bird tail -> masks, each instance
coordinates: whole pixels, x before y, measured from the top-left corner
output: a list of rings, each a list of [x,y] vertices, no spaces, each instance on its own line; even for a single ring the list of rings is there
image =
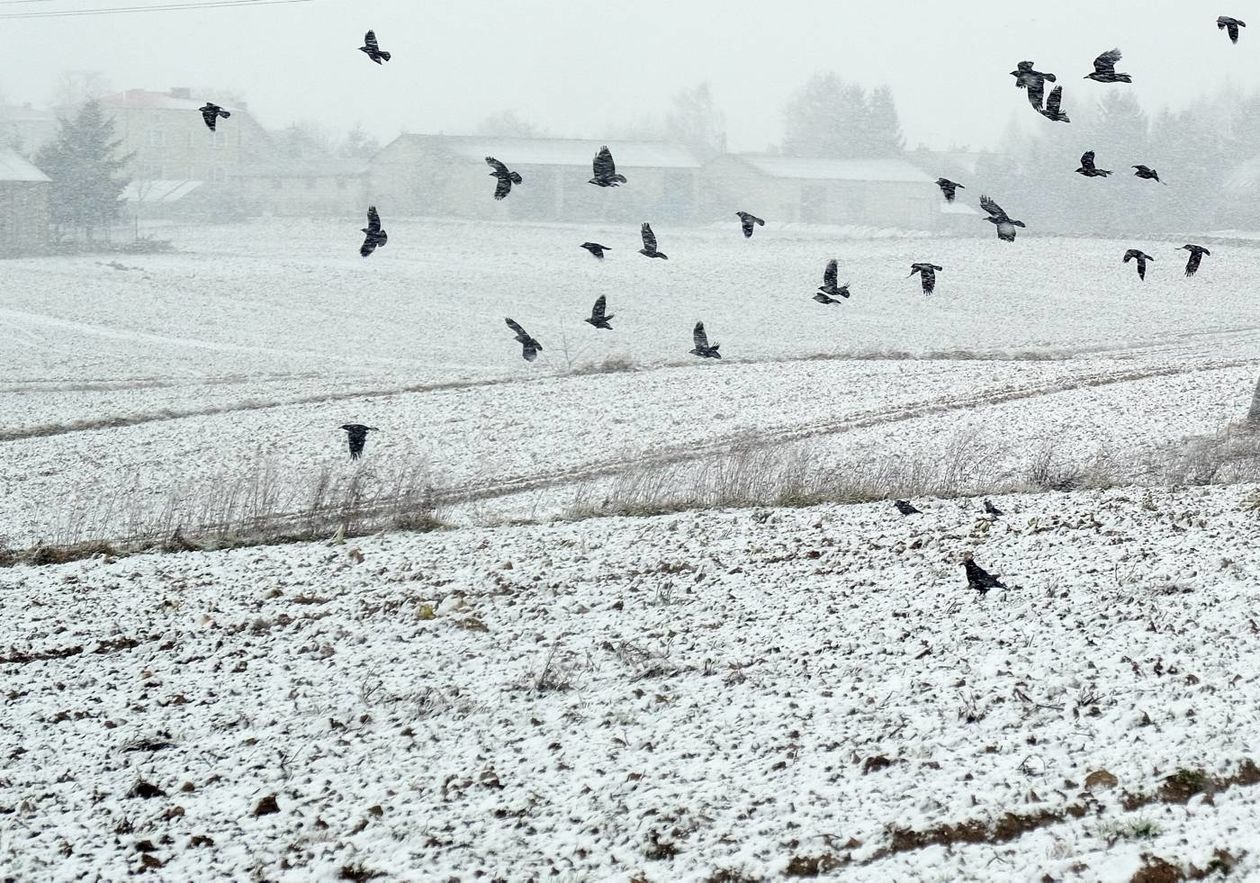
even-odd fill
[[[1050,73],[1044,74],[1044,79],[1050,82],[1057,82],[1055,74]]]
[[[225,110],[221,110],[217,112],[219,116],[226,119],[231,117],[231,113]]]
[[[610,180],[620,183],[627,183],[627,179],[624,175],[620,174],[615,174]]]
[[[522,183],[522,178],[520,174],[516,172],[511,172],[509,177],[513,184],[518,184]]]
[[[1126,74],[1117,74],[1117,82],[1128,83],[1132,83],[1132,79],[1130,75]]]
[[[391,53],[382,50],[378,53],[380,58],[388,62],[391,58]]]

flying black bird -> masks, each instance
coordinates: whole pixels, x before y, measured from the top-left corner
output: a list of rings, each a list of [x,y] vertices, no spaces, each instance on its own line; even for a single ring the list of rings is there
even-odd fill
[[[484,160],[493,170],[489,175],[496,177],[498,181],[494,195],[495,200],[501,200],[509,194],[513,184],[521,184],[523,179],[517,172],[511,171],[501,162],[492,157],[488,156]]]
[[[1056,78],[1054,74],[1036,71],[1033,67],[1034,61],[1020,61],[1015,71],[1010,72],[1011,76],[1015,77],[1017,88],[1027,88],[1031,85],[1042,86],[1045,81],[1055,82]]]
[[[1095,152],[1091,150],[1083,154],[1080,161],[1081,165],[1076,171],[1077,173],[1087,177],[1105,177],[1113,173],[1109,170],[1099,169],[1095,166]]]
[[[1220,16],[1217,20],[1218,29],[1227,30],[1230,39],[1232,43],[1237,44],[1239,37],[1239,27],[1246,27],[1245,22],[1228,16]]]
[[[1098,56],[1094,62],[1094,72],[1083,77],[1105,83],[1132,83],[1131,75],[1125,73],[1116,73],[1115,66],[1122,57],[1121,51],[1117,49],[1112,49]]]
[[[1189,251],[1190,255],[1185,270],[1185,276],[1189,277],[1195,275],[1200,265],[1203,256],[1210,256],[1211,252],[1204,247],[1192,244],[1186,244],[1180,248]]]
[[[611,249],[598,243],[586,242],[579,246],[585,249],[596,258],[600,260],[604,260],[604,252]]]
[[[199,108],[206,126],[213,132],[216,131],[216,123],[218,118],[230,119],[231,113],[223,109],[219,106],[211,102],[207,101],[205,105]]]
[[[372,254],[377,247],[383,247],[388,241],[387,232],[382,229],[379,215],[375,206],[369,206],[367,214],[367,227],[361,229],[365,236],[365,240],[361,246],[360,255],[365,258]]]
[[[658,251],[656,237],[651,229],[650,224],[645,222],[641,226],[641,232],[643,244],[643,248],[638,252],[650,258],[657,258],[669,260],[665,253]]]
[[[703,322],[697,322],[694,328],[693,333],[694,348],[689,352],[692,354],[702,358],[721,358],[719,351],[720,344],[709,345]]]
[[[1135,176],[1143,179],[1154,180],[1166,186],[1165,182],[1161,181],[1156,170],[1144,165],[1134,165],[1135,172]]]
[[[735,214],[740,218],[742,228],[745,238],[752,238],[754,225],[764,226],[764,220],[749,213],[744,211],[739,211]]]
[[[933,293],[935,285],[935,275],[936,271],[942,271],[943,267],[929,263],[923,262],[912,264],[912,272],[908,275],[912,276],[916,273],[920,273],[923,292],[928,295]]]
[[[994,505],[991,501],[986,499],[984,502],[984,509],[985,513],[996,518],[1004,515],[1004,513]]]
[[[1013,242],[1016,237],[1016,227],[1023,227],[1027,226],[1021,221],[1012,219],[990,197],[982,195],[980,202],[982,209],[990,215],[986,220],[994,224],[996,228],[998,238],[1007,242]]]
[[[379,48],[376,36],[373,30],[366,31],[364,39],[364,46],[359,47],[359,51],[364,52],[371,60],[379,65],[384,61],[388,61],[392,58],[390,53]]]
[[[341,425],[341,429],[347,432],[350,457],[354,460],[360,459],[364,449],[368,432],[377,430],[376,428],[354,423]]]
[[[1146,265],[1147,261],[1153,261],[1154,258],[1137,249],[1128,249],[1124,256],[1123,260],[1126,264],[1131,260],[1136,260],[1139,278],[1144,281],[1146,272]]]
[[[901,515],[906,516],[923,513],[915,507],[910,502],[903,500],[894,500],[894,506]]]
[[[957,189],[967,189],[962,185],[957,183],[943,177],[937,179],[936,183],[942,192],[947,202],[952,203],[955,198]]]
[[[593,177],[587,182],[602,187],[616,187],[628,181],[625,176],[616,173],[615,166],[610,150],[607,146],[602,146],[593,159]]]
[[[1046,101],[1044,110],[1040,111],[1046,118],[1056,122],[1070,123],[1070,119],[1066,113],[1062,112],[1061,108],[1062,96],[1062,86],[1056,86],[1051,92]]]
[[[999,579],[974,562],[972,554],[968,552],[963,555],[963,564],[967,578],[969,588],[977,590],[982,598],[991,588],[1008,588],[1005,584]]]
[[[606,303],[606,297],[602,295],[595,300],[590,317],[584,320],[589,324],[598,329],[613,330],[608,321],[614,316],[610,315],[605,315]]]
[[[827,263],[824,274],[824,283],[817,291],[827,299],[814,298],[821,303],[835,303],[834,298],[841,297],[846,299],[850,297],[847,283],[842,286],[838,285],[838,268],[837,261],[833,259]]]
[[[522,345],[522,355],[525,360],[531,362],[535,360],[539,351],[543,349],[540,343],[530,335],[516,322],[510,318],[506,318],[506,323],[515,334],[515,340]]]

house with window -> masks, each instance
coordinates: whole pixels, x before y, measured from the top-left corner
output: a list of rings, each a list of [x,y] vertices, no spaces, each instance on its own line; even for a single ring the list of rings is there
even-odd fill
[[[12,150],[0,148],[0,257],[12,257],[44,253],[47,249],[49,238],[51,179],[36,167]]]

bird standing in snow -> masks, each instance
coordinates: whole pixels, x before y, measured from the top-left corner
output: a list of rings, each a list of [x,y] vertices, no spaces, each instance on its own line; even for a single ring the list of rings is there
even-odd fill
[[[1147,261],[1152,261],[1155,259],[1138,249],[1128,249],[1125,254],[1123,260],[1126,264],[1132,260],[1136,260],[1139,278],[1144,281],[1146,272],[1146,267]]]
[[[1223,30],[1227,30],[1229,38],[1233,44],[1237,44],[1239,37],[1239,27],[1246,27],[1245,22],[1228,16],[1220,16],[1217,20],[1218,29]]]
[[[952,203],[955,199],[957,189],[967,189],[962,185],[943,177],[939,177],[936,182],[948,203]]]
[[[382,228],[380,218],[375,206],[369,206],[367,213],[367,227],[360,229],[365,236],[365,240],[361,246],[360,255],[365,258],[372,254],[376,248],[386,245],[389,236]]]
[[[689,353],[702,358],[721,358],[719,351],[720,344],[709,345],[703,322],[697,322],[693,330],[693,339],[694,347]]]
[[[1081,165],[1076,171],[1077,173],[1087,177],[1105,177],[1113,173],[1109,170],[1099,169],[1095,166],[1095,152],[1091,150],[1083,154],[1080,161]]]
[[[531,362],[535,360],[539,351],[543,349],[539,342],[525,331],[522,326],[510,318],[506,318],[506,323],[515,334],[515,340],[522,345],[522,355],[525,360]]]
[[[596,258],[600,260],[604,260],[604,252],[611,249],[598,243],[588,242],[584,242],[580,247],[586,250]]]
[[[495,200],[503,200],[511,191],[513,184],[521,184],[523,179],[517,172],[509,170],[503,163],[492,157],[487,156],[484,161],[493,169],[489,176],[496,177],[498,183],[494,195]]]
[[[593,160],[593,177],[587,182],[602,187],[616,187],[628,181],[625,176],[616,173],[615,165],[609,148],[605,145],[600,148]]]
[[[608,321],[615,317],[611,315],[605,315],[606,305],[606,297],[602,295],[595,300],[590,317],[583,320],[597,329],[613,330]]]
[[[359,47],[359,51],[365,53],[369,59],[381,66],[383,61],[388,61],[392,58],[390,53],[379,48],[377,38],[373,30],[368,30],[365,35],[364,40],[364,46]]]
[[[1162,184],[1165,184],[1160,179],[1157,171],[1145,165],[1135,165],[1131,167],[1136,170],[1135,177],[1148,180],[1154,180]]]
[[[931,264],[933,263],[921,262],[912,264],[912,272],[908,275],[912,276],[916,273],[920,274],[921,278],[922,288],[924,294],[929,295],[933,293],[935,286],[935,272],[944,270],[942,266]]]
[[[894,500],[894,506],[901,515],[906,516],[923,513],[919,510],[908,501],[904,500]]]
[[[207,101],[205,105],[199,108],[206,126],[213,132],[216,131],[216,124],[218,118],[230,119],[231,113],[225,110],[216,104]]]
[[[1056,86],[1051,92],[1045,103],[1045,108],[1040,111],[1042,115],[1054,122],[1059,122],[1070,123],[1070,119],[1066,113],[1062,112],[1061,108],[1062,98],[1062,86]]]
[[[643,247],[638,252],[650,258],[658,258],[668,260],[668,256],[664,253],[659,251],[657,247],[657,241],[649,223],[644,222],[641,226],[641,234],[643,243]]]
[[[735,214],[740,218],[742,230],[745,238],[752,238],[754,225],[761,226],[765,224],[764,220],[745,211],[739,211]]]
[[[983,504],[984,512],[989,515],[995,518],[1003,516],[1005,514],[993,504],[990,500],[986,499]]]
[[[1186,250],[1190,252],[1189,258],[1185,270],[1185,276],[1189,277],[1195,275],[1200,265],[1203,256],[1210,256],[1211,252],[1207,249],[1201,246],[1192,244],[1186,244],[1181,247],[1182,250]]]
[[[838,285],[838,262],[833,259],[827,263],[824,274],[824,283],[818,290],[820,297],[816,294],[814,299],[823,304],[839,302],[834,298],[850,298],[849,287],[847,282],[842,286]]]
[[[1132,83],[1132,77],[1126,73],[1116,73],[1115,66],[1123,56],[1119,49],[1112,49],[1098,56],[1094,62],[1095,71],[1083,77],[1104,83]]]
[[[995,225],[998,238],[1007,242],[1013,242],[1016,237],[1016,227],[1026,227],[1022,221],[1011,219],[997,203],[988,196],[982,196],[980,202],[981,207],[989,214],[987,221]]]
[[[370,431],[377,431],[376,428],[350,422],[339,427],[347,433],[350,458],[357,461],[361,456],[365,447],[367,436]]]
[[[972,553],[968,552],[963,555],[963,564],[968,582],[968,587],[977,591],[982,598],[991,588],[1008,588],[1005,584],[999,579],[974,562]]]

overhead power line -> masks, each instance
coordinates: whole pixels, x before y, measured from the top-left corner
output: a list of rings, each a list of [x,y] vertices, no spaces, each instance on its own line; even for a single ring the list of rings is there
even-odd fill
[[[81,16],[88,16],[204,9],[254,7],[314,2],[314,0],[207,0],[207,2],[180,2],[146,6],[131,6],[105,7],[93,9],[34,11],[21,12],[0,13],[0,19],[26,19]]]

